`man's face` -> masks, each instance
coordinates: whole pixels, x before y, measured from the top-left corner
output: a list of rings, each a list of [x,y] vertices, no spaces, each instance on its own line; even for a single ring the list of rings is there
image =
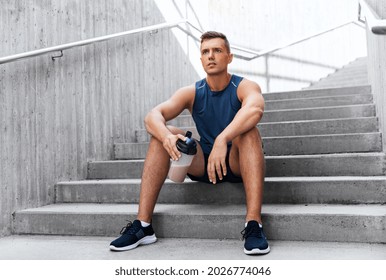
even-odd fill
[[[227,51],[224,40],[220,38],[214,38],[212,39],[208,39],[202,42],[201,47],[201,60],[203,67],[205,71],[208,75],[214,75],[222,73],[227,71],[227,67],[229,63],[233,60],[233,55]]]

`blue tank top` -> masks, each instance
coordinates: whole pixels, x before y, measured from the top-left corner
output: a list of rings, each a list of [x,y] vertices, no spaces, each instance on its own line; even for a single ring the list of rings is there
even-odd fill
[[[195,98],[192,111],[192,116],[196,125],[200,138],[200,142],[204,153],[209,154],[211,151],[216,138],[231,122],[238,111],[241,107],[241,103],[237,96],[237,88],[243,77],[232,75],[230,82],[224,90],[220,91],[211,91],[205,78],[195,83]],[[228,146],[232,145],[228,142]]]

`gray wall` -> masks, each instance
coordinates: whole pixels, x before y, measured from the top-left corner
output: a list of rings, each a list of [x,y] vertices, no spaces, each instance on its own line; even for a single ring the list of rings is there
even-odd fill
[[[374,35],[371,31],[367,30],[367,37],[368,59],[368,69],[369,81],[372,87],[373,92],[377,110],[377,114],[380,120],[380,127],[382,132],[385,133],[386,131],[386,96],[385,98],[386,90],[386,35]],[[367,1],[377,14],[380,19],[386,19],[386,1],[380,1],[371,0]],[[383,141],[383,150],[386,151],[386,141]]]
[[[43,205],[53,202],[53,186],[59,181],[86,178],[87,161],[112,159],[113,142],[134,141],[134,129],[143,128],[144,114],[156,104],[164,100],[180,86],[193,83],[198,77],[173,35],[171,31],[160,31],[155,34],[144,34],[65,51],[62,58],[52,61],[50,55],[0,65],[0,214],[0,237],[11,232],[11,215],[15,210]],[[0,57],[41,48],[164,22],[163,18],[152,0],[84,0],[24,1],[2,0],[0,10]]]

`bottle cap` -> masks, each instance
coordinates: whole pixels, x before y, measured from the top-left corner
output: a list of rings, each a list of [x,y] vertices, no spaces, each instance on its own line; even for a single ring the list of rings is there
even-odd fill
[[[187,131],[185,135],[187,137],[186,141],[179,139],[176,144],[179,151],[188,155],[195,155],[197,152],[197,146],[196,141],[192,138],[192,132],[188,131]]]

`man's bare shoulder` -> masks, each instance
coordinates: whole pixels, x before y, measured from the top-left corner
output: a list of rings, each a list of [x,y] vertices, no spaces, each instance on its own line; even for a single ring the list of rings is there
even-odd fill
[[[195,92],[195,85],[193,84],[191,85],[185,86],[178,89],[175,93],[176,94],[194,94]]]
[[[263,98],[260,86],[255,82],[245,78],[241,81],[237,90],[237,95],[240,101],[243,102],[244,98],[245,98],[251,95],[257,95],[260,97],[258,98]]]
[[[261,93],[261,89],[258,83],[255,82],[246,78],[242,78],[244,79],[240,82],[239,87],[240,90],[246,90],[251,91],[249,90],[258,91],[256,92]]]
[[[185,86],[178,89],[171,97],[167,102],[168,103],[173,104],[178,107],[182,107],[185,109],[191,109],[195,98],[195,85],[188,85],[190,86]]]

